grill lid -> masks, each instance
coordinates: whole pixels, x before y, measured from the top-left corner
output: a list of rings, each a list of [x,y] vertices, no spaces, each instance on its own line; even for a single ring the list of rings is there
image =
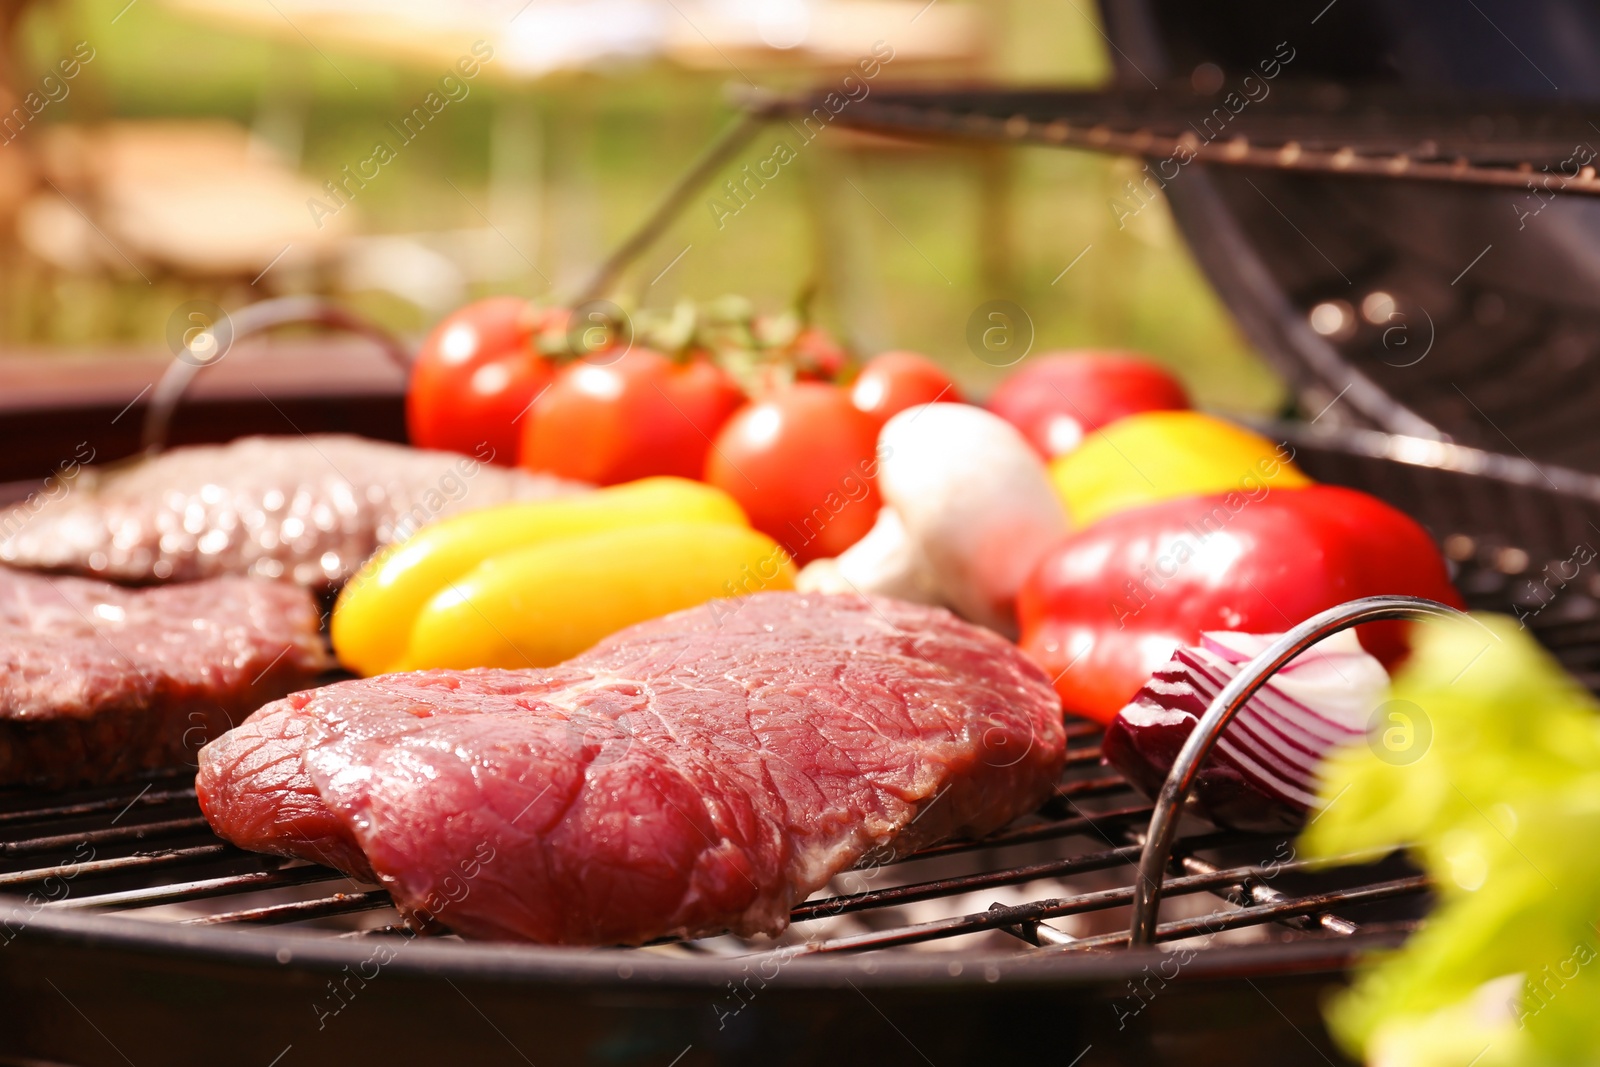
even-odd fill
[[[1297,88],[1337,80],[1358,101],[1366,94],[1389,95],[1386,118],[1416,110],[1409,98],[1421,93],[1456,112],[1435,137],[1444,160],[1460,133],[1523,171],[1517,188],[1489,188],[1296,172],[1292,163],[1271,172],[1187,168],[1163,190],[1197,258],[1251,339],[1295,385],[1303,413],[1331,421],[1417,434],[1416,416],[1462,444],[1600,471],[1600,429],[1591,416],[1600,397],[1600,204],[1578,193],[1600,155],[1600,131],[1577,107],[1600,96],[1600,9],[1556,0],[1483,0],[1470,10],[1433,0],[1279,3],[1245,0],[1199,8],[1174,0],[1102,0],[1120,84],[1135,88],[1186,81],[1220,104],[1229,96],[1255,96],[1228,125],[1269,113]],[[1301,114],[1298,139],[1315,142],[1347,119],[1334,107],[1325,121]],[[1388,407],[1366,387],[1369,383],[1400,403]]]

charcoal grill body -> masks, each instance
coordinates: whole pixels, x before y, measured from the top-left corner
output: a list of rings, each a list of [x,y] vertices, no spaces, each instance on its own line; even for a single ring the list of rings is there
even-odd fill
[[[1219,950],[1199,956],[1170,983],[1156,975],[1165,956],[1130,953],[1057,961],[1064,966],[1014,968],[990,982],[981,959],[967,959],[961,976],[951,977],[947,963],[833,961],[821,966],[793,965],[765,984],[721,965],[655,968],[632,954],[626,964],[591,953],[501,952],[479,946],[412,944],[366,983],[351,980],[351,959],[324,939],[237,934],[189,939],[160,927],[139,938],[75,922],[70,930],[36,929],[0,953],[0,984],[7,1015],[0,1062],[196,1065],[227,1063],[330,1064],[399,1063],[694,1065],[934,1064],[1036,1062],[1088,1065],[1237,1064],[1244,1048],[1253,1064],[1317,1061],[1309,1042],[1335,1062],[1343,1062],[1315,1024],[1319,1005],[1348,963],[1347,945],[1297,946],[1265,965],[1258,955]],[[329,983],[352,990],[338,1014]],[[1262,1000],[1266,997],[1305,1033],[1298,1034]]]
[[[232,1062],[345,1064],[422,1058],[517,1063],[680,1063],[981,1063],[1032,1055],[1081,1064],[1236,1063],[1244,1047],[1266,1062],[1303,1062],[1318,1051],[1342,1063],[1320,1026],[1320,1009],[1360,950],[1398,942],[1427,901],[1415,892],[1364,908],[1331,903],[1310,915],[1354,917],[1362,926],[1356,938],[1314,938],[1204,950],[1178,964],[1170,953],[1122,950],[1014,956],[896,950],[757,963],[730,958],[660,959],[636,951],[580,952],[329,934],[269,925],[296,917],[287,913],[213,926],[177,926],[117,917],[104,908],[14,910],[29,891],[54,900],[49,882],[6,885],[7,873],[73,861],[73,848],[35,849],[27,843],[56,833],[71,842],[105,830],[139,837],[92,841],[101,857],[210,847],[230,854],[120,876],[57,878],[77,902],[101,892],[156,892],[215,876],[278,876],[277,861],[227,849],[206,832],[180,779],[143,791],[138,782],[88,799],[94,813],[19,820],[6,812],[33,805],[72,807],[60,797],[0,798],[0,891],[12,917],[0,930],[0,1062],[213,1064],[221,1047]],[[1299,462],[1318,478],[1363,486],[1418,514],[1440,541],[1470,539],[1478,548],[1458,565],[1458,580],[1475,606],[1507,610],[1519,580],[1491,565],[1512,547],[1540,559],[1600,519],[1600,478],[1448,445],[1380,434],[1279,425],[1265,428],[1294,446]],[[1066,855],[1122,844],[1130,858],[1149,807],[1092,758],[1093,729],[1075,727],[1068,793],[1102,814]],[[1582,675],[1596,677],[1600,627],[1571,617],[1572,605],[1593,602],[1576,589],[1572,598],[1532,619],[1538,633]],[[38,444],[72,449],[84,412],[57,405],[47,421],[38,412],[0,413],[0,437],[17,424],[54,427],[55,438]],[[329,914],[381,905],[325,871],[307,891]],[[1341,884],[1357,888],[1407,876],[1402,864],[1348,873]],[[1234,844],[1256,858],[1286,855],[1284,841],[1243,837]],[[385,404],[396,414],[403,399],[397,387],[383,401],[376,386],[362,401],[380,425]],[[201,422],[246,400],[223,395],[196,401]],[[1308,877],[1273,882],[1290,896],[1328,888]],[[979,851],[965,869],[978,876],[1005,864]],[[308,433],[320,429],[309,406],[296,411]],[[266,420],[274,408],[259,398],[249,418]],[[394,956],[373,962],[380,939]]]
[[[1343,134],[1362,149],[1362,114],[1379,130],[1381,121],[1436,104],[1435,133],[1425,120],[1398,150],[1424,159],[1431,139],[1441,161],[1461,154],[1440,131],[1461,130],[1484,156],[1529,171],[1505,188],[1297,173],[1294,164],[1260,170],[1194,169],[1168,184],[1165,193],[1197,259],[1250,338],[1300,390],[1306,415],[1313,416],[1360,375],[1403,408],[1396,410],[1358,386],[1329,417],[1351,424],[1416,433],[1403,414],[1414,413],[1457,442],[1589,470],[1600,470],[1600,438],[1591,427],[1600,389],[1600,200],[1568,194],[1566,178],[1600,150],[1600,138],[1584,107],[1600,97],[1600,8],[1573,0],[1492,0],[1462,7],[1433,0],[1316,0],[1195,5],[1176,0],[1105,0],[1103,6],[1120,84],[1130,88],[1193,83],[1202,64],[1214,64],[1223,86],[1201,102],[1214,107],[1252,75],[1262,85],[1261,63],[1294,52],[1268,90],[1313,86],[1327,114],[1306,116],[1292,134],[1304,147]],[[1324,338],[1307,325],[1314,306],[1341,301],[1354,313],[1350,329]],[[1373,292],[1392,295],[1396,311],[1373,322],[1359,313]],[[1254,102],[1216,131],[1224,143],[1253,118]],[[1286,93],[1259,104],[1268,114]]]
[[[1530,579],[1600,534],[1600,451],[1591,413],[1600,397],[1600,306],[1593,298],[1600,205],[1578,179],[1529,221],[1516,214],[1518,163],[1557,166],[1584,118],[1550,103],[1600,95],[1600,14],[1575,4],[1480,2],[1489,18],[1428,2],[1187,5],[1175,0],[1104,0],[1123,90],[1117,98],[1007,92],[876,93],[839,120],[913,136],[968,136],[1093,147],[1097,128],[1134,139],[1198,101],[1175,99],[1165,87],[1214,62],[1227,85],[1287,41],[1296,52],[1273,99],[1241,117],[1264,156],[1252,169],[1192,166],[1165,190],[1198,258],[1248,333],[1291,379],[1313,424],[1265,425],[1316,479],[1367,489],[1415,515],[1446,548],[1472,607],[1524,613],[1532,630],[1593,688],[1600,684],[1600,584],[1576,579],[1547,604]],[[1066,1065],[1342,1062],[1321,1029],[1319,1009],[1360,949],[1399,941],[1426,900],[1412,890],[1361,909],[1336,899],[1276,917],[1305,937],[1206,950],[1176,966],[1170,952],[1037,950],[1022,957],[913,950],[824,954],[773,964],[616,951],[574,952],[272,929],[283,911],[212,926],[177,926],[120,918],[99,907],[38,909],[0,932],[0,1063],[120,1064],[444,1062],[649,1064],[990,1063],[1029,1057]],[[337,396],[241,386],[197,398],[175,422],[176,440],[225,438],[245,427],[285,433],[354,428],[392,440],[403,428],[400,384],[392,380]],[[0,481],[39,479],[92,432],[102,462],[135,450],[135,419],[106,399],[81,408],[66,400],[0,408],[0,439],[29,443],[5,456]],[[1420,180],[1397,164],[1352,177],[1294,171],[1319,149],[1330,168],[1344,137],[1373,160],[1423,159],[1431,128],[1447,143],[1465,138],[1471,181]],[[1098,824],[1087,848],[1129,848],[1141,824],[1135,797],[1085,753],[1074,795],[1133,805]],[[133,873],[104,884],[119,893],[171,892],[178,877],[285,878],[267,858],[210,855],[225,866]],[[5,824],[0,811],[0,890],[13,908],[28,888],[4,880],[52,858],[7,849],[91,824],[46,819]],[[1308,325],[1315,306],[1340,300],[1357,312],[1373,291],[1390,293],[1403,320],[1359,321],[1348,335],[1324,336]],[[190,808],[174,811],[176,827],[118,849],[210,847]],[[382,906],[367,890],[313,899],[318,915]],[[1357,890],[1406,878],[1393,866],[1346,876]],[[1357,937],[1317,936],[1331,916],[1359,917]],[[1508,51],[1494,23],[1513,21],[1529,67]],[[1445,94],[1427,107],[1400,107],[1419,87]],[[1492,114],[1486,145],[1473,148],[1478,111]],[[1281,882],[1290,899],[1310,899],[1316,885]],[[374,946],[383,942],[394,956],[374,969]],[[1346,99],[1317,87],[1344,81]],[[975,852],[973,876],[993,869]],[[1173,877],[1204,877],[1192,862]],[[1019,923],[1018,937],[1050,940]],[[1499,94],[1480,108],[1469,93]]]

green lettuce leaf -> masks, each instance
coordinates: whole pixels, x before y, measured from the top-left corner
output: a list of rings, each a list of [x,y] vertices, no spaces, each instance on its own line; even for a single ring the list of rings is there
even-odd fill
[[[1509,618],[1479,615],[1471,620],[1417,626],[1415,654],[1395,679],[1389,702],[1376,711],[1367,741],[1339,751],[1324,765],[1323,812],[1302,835],[1307,855],[1326,857],[1352,851],[1406,846],[1434,882],[1437,904],[1427,923],[1404,947],[1363,967],[1353,987],[1329,1008],[1330,1027],[1347,1050],[1387,1065],[1449,1063],[1476,1065],[1600,1063],[1600,860],[1600,704]]]

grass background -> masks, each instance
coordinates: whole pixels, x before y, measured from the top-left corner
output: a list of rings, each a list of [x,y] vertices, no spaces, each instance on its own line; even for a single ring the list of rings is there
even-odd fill
[[[1119,228],[1108,203],[1135,170],[1129,162],[1046,148],[982,149],[877,144],[834,129],[807,145],[779,126],[761,135],[728,171],[769,156],[777,139],[798,150],[796,159],[720,228],[703,200],[685,212],[622,286],[647,305],[738,292],[773,311],[790,304],[809,283],[819,286],[814,315],[866,354],[887,347],[912,347],[938,358],[979,395],[1004,373],[973,358],[964,341],[968,317],[985,300],[1004,297],[1026,308],[1036,330],[1034,350],[1090,346],[1140,349],[1181,373],[1204,405],[1222,410],[1265,411],[1283,403],[1283,389],[1243,340],[1195,267],[1162,204],[1151,206]],[[734,72],[692,72],[652,65],[518,85],[483,77],[359,196],[357,221],[363,234],[399,234],[483,226],[474,206],[485,208],[519,251],[510,270],[473,290],[554,297],[573,288],[734,116],[725,92]],[[268,40],[196,21],[145,0],[122,12],[126,0],[69,0],[30,12],[21,28],[22,84],[30,83],[78,39],[98,49],[67,100],[46,110],[40,122],[223,116],[271,135],[288,124],[298,170],[318,181],[367,156],[376,133],[420,100],[442,73],[326,48],[326,58],[302,44]],[[10,254],[0,289],[0,339],[10,348],[159,343],[171,309],[196,295],[193,283],[161,278],[153,284],[63,275]],[[986,5],[996,28],[990,77],[1018,83],[1094,85],[1108,77],[1109,65],[1092,6],[1075,0],[1007,0]],[[338,296],[408,335],[425,330],[433,314],[384,292],[340,291]],[[512,153],[525,183],[516,200],[488,203],[492,151]],[[796,75],[750,73],[764,85],[793,86]],[[230,308],[251,297],[235,288],[212,297]],[[686,245],[689,251],[650,285]]]

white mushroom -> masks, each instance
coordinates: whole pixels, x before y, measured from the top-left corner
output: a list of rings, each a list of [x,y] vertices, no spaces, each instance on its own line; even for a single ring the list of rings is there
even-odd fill
[[[879,512],[874,526],[863,538],[835,559],[818,559],[807,565],[797,577],[797,586],[801,591],[831,593],[859,592],[888,596],[917,603],[942,604],[942,597],[927,563],[919,549],[911,543],[898,514],[892,507],[884,506]]]
[[[835,560],[812,563],[800,576],[802,588],[872,592],[949,606],[964,617],[1007,634],[1015,633],[1015,596],[1040,557],[1067,532],[1066,515],[1040,460],[1013,426],[998,417],[971,405],[941,403],[910,409],[891,418],[880,435],[878,485],[886,506],[872,532]]]

